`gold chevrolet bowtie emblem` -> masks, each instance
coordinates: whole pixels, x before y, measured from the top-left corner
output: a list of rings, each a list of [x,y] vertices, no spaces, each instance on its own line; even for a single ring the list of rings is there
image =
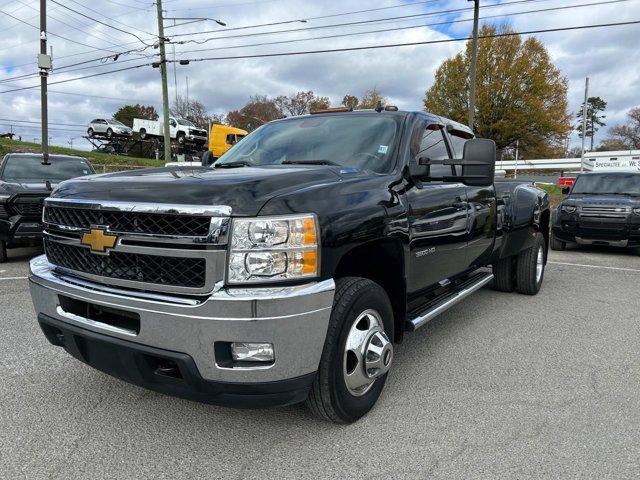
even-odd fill
[[[107,253],[109,249],[114,248],[117,238],[117,236],[107,233],[106,228],[98,227],[91,229],[90,233],[84,233],[81,240],[81,244],[89,246],[93,253]]]

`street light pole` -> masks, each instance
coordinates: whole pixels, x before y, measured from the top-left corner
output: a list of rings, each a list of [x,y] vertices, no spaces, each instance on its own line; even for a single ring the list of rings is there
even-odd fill
[[[473,24],[472,47],[472,53],[470,69],[470,81],[469,102],[468,125],[473,131],[474,126],[475,108],[476,82],[477,59],[478,49],[478,32],[479,10],[479,0],[467,0],[474,2],[474,15]]]
[[[160,62],[160,70],[162,82],[163,117],[164,143],[164,156],[165,162],[171,162],[171,156],[170,132],[169,123],[169,102],[168,95],[167,74],[164,29],[162,6],[162,0],[156,0],[157,10],[158,32],[159,40]]]

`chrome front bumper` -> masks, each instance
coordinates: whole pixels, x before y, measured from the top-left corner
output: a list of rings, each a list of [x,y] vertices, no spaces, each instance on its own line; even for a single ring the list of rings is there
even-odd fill
[[[36,313],[48,316],[74,326],[138,344],[187,354],[193,359],[200,374],[205,380],[227,382],[268,382],[290,379],[317,371],[325,340],[332,306],[335,287],[333,280],[329,280],[291,287],[269,288],[220,288],[203,301],[163,294],[150,294],[110,287],[55,273],[44,255],[31,260],[30,287]],[[271,342],[274,346],[276,360],[273,364],[255,367],[221,367],[216,362],[214,344],[218,342]],[[137,333],[66,312],[60,307],[59,295],[93,304],[136,313],[140,316],[140,329]]]

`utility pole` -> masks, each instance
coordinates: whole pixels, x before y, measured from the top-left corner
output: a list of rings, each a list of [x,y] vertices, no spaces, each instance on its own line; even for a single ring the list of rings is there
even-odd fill
[[[170,132],[169,125],[169,103],[168,96],[167,73],[164,30],[162,4],[162,0],[156,0],[157,11],[158,31],[159,40],[160,62],[160,70],[162,82],[163,117],[164,129],[164,156],[165,162],[171,162],[171,156]]]
[[[580,170],[582,174],[584,170],[585,139],[586,135],[586,129],[587,107],[588,96],[589,84],[589,77],[586,77],[585,86],[585,90],[583,110],[582,121],[582,131],[581,154],[581,166]]]
[[[477,57],[478,51],[478,32],[479,10],[479,0],[467,0],[474,2],[474,16],[473,23],[472,46],[472,54],[470,70],[470,84],[469,101],[468,124],[469,128],[473,129],[474,127],[475,106],[476,86]]]
[[[47,54],[46,12],[46,0],[40,0],[40,53],[38,57],[38,66],[40,70],[41,84],[41,128],[42,142],[43,164],[48,166],[49,162],[48,135],[48,107],[47,84],[48,73],[52,66],[51,56]]]

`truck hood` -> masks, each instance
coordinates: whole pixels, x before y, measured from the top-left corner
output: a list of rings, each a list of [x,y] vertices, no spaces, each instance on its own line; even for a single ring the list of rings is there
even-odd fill
[[[149,169],[89,176],[65,181],[53,192],[52,197],[74,199],[121,201],[204,206],[225,205],[231,207],[233,216],[255,216],[265,203],[273,197],[325,183],[334,183],[342,180],[338,168],[323,166],[293,166],[222,168],[213,169],[202,167]]]
[[[47,193],[51,192],[47,188],[45,182],[31,183],[14,183],[4,182],[0,181],[0,194],[5,194],[12,195],[17,194],[32,193],[36,194],[41,193]],[[51,183],[52,188],[56,186],[56,184]]]

